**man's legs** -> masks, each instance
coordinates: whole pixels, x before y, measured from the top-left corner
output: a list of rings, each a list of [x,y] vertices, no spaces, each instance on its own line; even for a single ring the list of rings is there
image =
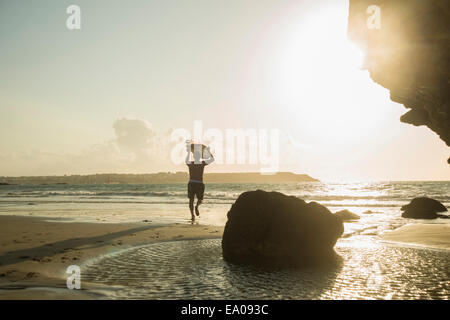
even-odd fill
[[[191,214],[191,218],[194,222],[195,219],[194,212],[194,204],[195,194],[194,185],[193,187],[192,183],[188,183],[188,193],[189,203],[189,207]]]
[[[200,213],[199,212],[198,207],[201,205],[202,201],[203,200],[197,199],[197,203],[195,207],[195,212],[198,217]]]
[[[202,183],[197,185],[196,195],[197,197],[197,203],[195,207],[195,212],[198,217],[200,215],[198,208],[202,203],[204,195],[205,185]]]
[[[190,197],[192,198],[189,198],[189,207],[191,214],[191,219],[194,220],[195,220],[194,211],[194,197]]]

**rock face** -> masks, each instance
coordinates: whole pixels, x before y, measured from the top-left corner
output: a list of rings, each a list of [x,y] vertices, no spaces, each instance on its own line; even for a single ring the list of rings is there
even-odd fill
[[[341,210],[335,213],[334,215],[338,217],[343,221],[351,221],[360,219],[360,216],[354,213],[353,213],[346,209],[342,210]]]
[[[363,50],[366,56],[364,66],[370,73],[372,79],[377,83],[390,90],[391,100],[403,104],[409,111],[401,117],[401,121],[418,126],[424,125],[437,133],[446,144],[450,147],[450,0],[350,0],[348,33],[350,40],[357,43]],[[373,11],[366,12],[371,5],[379,6],[380,28],[369,28],[367,22],[369,18],[379,16]]]
[[[406,218],[419,219],[435,219],[439,217],[443,218],[447,218],[447,216],[438,214],[440,212],[444,212],[448,210],[443,204],[436,200],[430,198],[424,197],[418,197],[420,198],[415,198],[408,204],[401,207],[402,212],[402,217]]]
[[[333,248],[337,240],[342,234],[344,229],[342,221],[331,213],[327,208],[315,202],[307,203],[301,199],[276,192],[267,192],[260,190],[242,193],[228,212],[228,220],[225,227],[222,242],[223,256],[226,261],[243,264],[250,264],[264,266],[302,266],[315,265],[335,261],[336,255]]]

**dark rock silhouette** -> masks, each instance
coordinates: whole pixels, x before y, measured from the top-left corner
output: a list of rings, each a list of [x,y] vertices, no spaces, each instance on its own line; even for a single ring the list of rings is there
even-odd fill
[[[377,83],[390,90],[391,101],[403,104],[409,111],[401,117],[400,121],[417,126],[424,125],[438,134],[440,138],[450,147],[450,94],[449,85],[450,63],[450,43],[449,39],[450,21],[450,0],[350,0],[348,31],[349,38],[356,43],[364,50],[365,56],[364,69],[368,70],[372,79]],[[368,14],[367,10],[374,5],[380,9],[380,23],[379,28],[368,27],[368,20],[377,13]]]
[[[445,212],[448,210],[447,209],[443,204],[436,200],[426,197],[417,197],[419,198],[414,198],[410,203],[401,207],[401,210],[404,211],[410,209],[427,209],[432,210],[436,212]]]
[[[447,211],[447,208],[443,204],[436,200],[426,197],[419,197],[413,199],[410,203],[401,207],[402,212],[402,217],[406,218],[419,219],[435,219],[440,217],[442,218],[446,218],[448,217],[437,213]]]
[[[434,219],[438,218],[438,214],[435,211],[427,209],[410,209],[403,212],[402,215],[403,218],[418,219]]]
[[[353,213],[346,209],[342,210],[341,210],[335,213],[334,215],[338,217],[343,221],[351,221],[360,219],[360,216],[354,213]]]
[[[230,262],[271,267],[276,266],[306,266],[332,263],[337,261],[338,257],[333,248],[338,238],[342,235],[344,230],[342,220],[330,212],[326,207],[314,202],[307,203],[295,197],[276,192],[267,192],[259,190],[242,193],[230,209],[222,240],[222,246],[223,256],[226,261]]]

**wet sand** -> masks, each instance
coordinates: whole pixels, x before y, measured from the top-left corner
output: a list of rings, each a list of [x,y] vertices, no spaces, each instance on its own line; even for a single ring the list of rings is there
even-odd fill
[[[383,240],[394,242],[403,243],[434,248],[450,250],[450,224],[409,224],[401,227],[393,231],[387,232],[382,236]]]
[[[50,222],[43,218],[16,216],[0,216],[0,299],[82,299],[195,297],[200,298],[216,298],[215,294],[231,298],[257,298],[264,289],[264,284],[272,278],[280,280],[281,275],[257,273],[261,278],[252,279],[258,285],[254,288],[244,280],[254,273],[242,269],[235,270],[221,261],[220,240],[223,233],[223,227],[194,224],[174,224],[160,225],[150,222],[128,223],[97,223],[75,222],[64,220]],[[341,239],[336,248],[345,260],[341,270],[332,270],[325,274],[321,272],[306,276],[302,274],[283,274],[287,283],[303,280],[314,283],[314,287],[301,295],[295,294],[281,286],[276,297],[267,293],[266,298],[320,299],[361,298],[448,299],[449,286],[447,269],[450,245],[450,224],[415,224],[405,226],[384,234],[382,240],[392,245],[385,246],[365,241],[363,247],[355,246],[352,239]],[[82,273],[81,282],[82,290],[69,290],[66,286],[66,268],[70,265],[79,265],[86,274]],[[441,273],[416,274],[417,265],[422,270],[431,270],[430,260],[442,264]],[[440,249],[440,251],[411,249],[399,247],[394,243],[404,243]],[[130,290],[110,291],[116,285],[130,286]],[[368,280],[376,284],[374,292],[366,291]],[[140,287],[144,284],[148,285],[143,295],[132,286]],[[398,260],[394,272],[390,272],[394,259]],[[406,263],[408,267],[401,273],[397,270]],[[417,286],[412,294],[409,289],[414,282]],[[170,277],[167,277],[167,266],[172,266]],[[146,283],[149,274],[153,274],[151,283]],[[323,283],[326,275],[330,275],[330,280]],[[178,240],[198,240],[204,242],[182,241]],[[242,287],[239,292],[234,292],[236,287]],[[322,290],[317,291],[317,282]],[[428,279],[426,284],[420,279]]]
[[[87,290],[80,290],[69,290],[66,286],[66,268],[71,265],[81,265],[95,258],[124,249],[147,244],[171,240],[192,239],[221,238],[223,231],[222,227],[191,224],[157,225],[150,222],[113,224],[103,223],[87,223],[60,221],[62,222],[48,222],[44,218],[15,216],[0,216],[0,299],[94,299],[102,297]]]
[[[91,291],[106,295],[110,299],[225,299],[229,300],[276,299],[302,300],[377,299],[415,300],[420,299],[448,299],[450,295],[450,286],[448,268],[450,261],[450,251],[385,244],[379,241],[364,240],[363,243],[353,240],[342,239],[334,248],[341,259],[341,263],[309,268],[293,268],[271,269],[237,265],[225,262],[222,257],[221,243],[220,239],[173,241],[152,244],[115,253],[83,267],[84,280],[103,288],[92,288]]]

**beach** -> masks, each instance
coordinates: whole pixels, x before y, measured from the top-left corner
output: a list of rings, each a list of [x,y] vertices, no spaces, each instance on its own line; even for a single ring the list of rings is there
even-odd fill
[[[393,231],[385,233],[381,238],[388,241],[433,248],[450,250],[450,224],[425,224],[412,224],[403,226]]]
[[[0,299],[108,299],[112,297],[104,292],[113,292],[101,281],[84,281],[82,273],[80,290],[69,290],[66,286],[66,268],[71,265],[84,265],[103,258],[124,254],[135,249],[150,247],[155,243],[161,248],[167,248],[167,265],[170,265],[170,252],[176,243],[197,243],[187,255],[191,254],[196,259],[197,252],[201,250],[200,241],[188,241],[192,240],[206,240],[213,241],[217,251],[223,231],[222,227],[197,224],[173,224],[164,226],[145,222],[137,223],[113,223],[49,222],[44,218],[12,216],[0,216],[0,223],[0,292]],[[402,243],[440,249],[436,254],[448,257],[450,253],[449,225],[429,224],[414,224],[386,233],[381,239],[397,249],[402,247]],[[337,280],[342,269],[324,272],[323,277],[327,279],[331,278],[330,283],[338,282],[337,286],[346,286],[348,279],[341,283]],[[340,252],[362,250],[358,246],[350,245],[347,239],[342,239]],[[160,269],[159,261],[155,260],[148,263],[147,268]],[[126,276],[116,280],[118,285],[127,280]],[[203,276],[200,282],[208,283],[208,279]],[[175,266],[172,272],[176,272],[182,266]],[[156,285],[160,279],[154,278],[152,284]],[[114,274],[115,270],[110,268],[106,272]],[[449,289],[447,277],[444,289]],[[127,273],[133,274],[133,270],[127,270]],[[326,295],[322,298],[336,298]],[[118,272],[122,266],[117,264]],[[127,296],[118,295],[121,299]],[[162,272],[170,273],[168,269]],[[257,292],[262,292],[260,287]],[[240,285],[246,285],[240,281]],[[371,245],[366,243],[370,249]],[[138,296],[132,298],[143,298]]]
[[[189,300],[448,300],[450,296],[450,141],[449,52],[450,0],[418,1],[321,0],[317,1],[83,1],[79,3],[1,0],[0,11],[2,46],[0,53],[1,81],[0,154],[0,299]]]
[[[223,228],[215,226],[193,225],[187,224],[183,225],[175,224],[168,226],[164,226],[148,223],[111,223],[49,222],[44,218],[12,216],[0,216],[0,299],[89,299],[102,297],[82,290],[68,290],[66,286],[66,268],[71,265],[80,265],[90,260],[112,252],[136,246],[164,241],[186,239],[220,238],[223,232]]]
[[[414,197],[426,194],[449,206],[450,182],[327,183],[311,182],[307,183],[262,184],[208,184],[199,219],[192,225],[187,205],[186,184],[158,185],[17,185],[0,187],[0,299],[263,299],[448,299],[450,294],[450,276],[447,269],[450,264],[450,219],[418,220],[402,218],[400,208]],[[240,267],[225,262],[222,257],[221,240],[229,209],[241,192],[257,189],[272,190],[323,204],[333,213],[346,208],[361,218],[344,223],[344,233],[334,247],[342,261],[341,265],[329,269],[264,271]],[[66,285],[67,269],[71,264],[81,268],[81,290],[69,290]]]

